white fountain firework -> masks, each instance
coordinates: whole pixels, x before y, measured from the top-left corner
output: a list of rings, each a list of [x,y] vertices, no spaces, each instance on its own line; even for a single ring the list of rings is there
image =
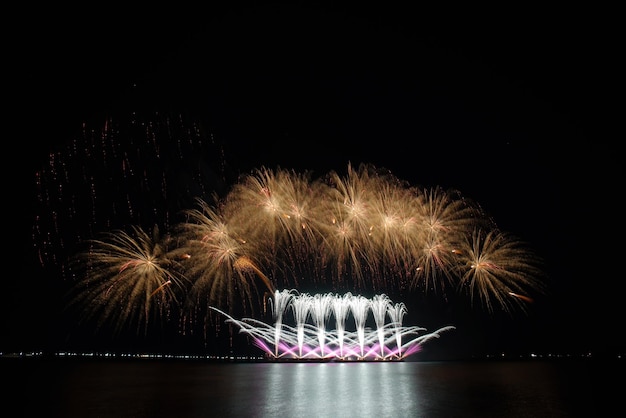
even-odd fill
[[[394,304],[386,294],[375,295],[371,300],[361,295],[328,293],[311,295],[307,293],[298,293],[294,290],[277,290],[274,294],[274,303],[268,304],[273,310],[274,326],[252,318],[236,319],[215,307],[210,308],[226,316],[226,321],[239,327],[240,331],[252,337],[254,344],[263,350],[267,358],[275,360],[308,361],[400,361],[419,351],[422,344],[433,338],[438,338],[442,332],[455,329],[455,326],[445,326],[433,332],[425,333],[426,329],[418,326],[402,326],[403,315],[407,312],[405,305],[401,303]],[[292,310],[295,326],[290,326],[284,322],[284,314],[288,309]],[[328,330],[330,316],[335,316],[335,330]],[[366,326],[370,313],[373,317],[375,325],[373,329]],[[350,316],[354,322],[354,331],[345,328]]]

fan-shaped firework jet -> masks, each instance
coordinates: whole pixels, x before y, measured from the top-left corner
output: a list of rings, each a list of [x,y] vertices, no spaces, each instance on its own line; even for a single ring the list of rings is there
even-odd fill
[[[404,305],[394,305],[386,294],[377,295],[371,299],[347,293],[342,296],[333,293],[311,295],[307,294],[296,294],[294,290],[275,291],[274,298],[281,303],[272,304],[275,308],[271,315],[277,319],[273,326],[252,318],[236,319],[216,308],[210,308],[226,316],[226,321],[239,327],[240,331],[250,336],[256,346],[263,350],[267,358],[274,360],[305,361],[399,361],[419,351],[422,344],[433,338],[437,338],[444,332],[455,329],[453,326],[447,326],[430,333],[423,333],[427,329],[415,326],[407,327],[402,326],[400,313],[405,311]],[[332,322],[328,321],[331,315],[335,315],[335,323],[344,326],[351,316],[354,321],[354,332],[342,328],[328,329]],[[283,315],[288,309],[292,309],[296,326],[288,326],[282,321]],[[372,329],[367,328],[366,323],[371,313],[376,326]]]

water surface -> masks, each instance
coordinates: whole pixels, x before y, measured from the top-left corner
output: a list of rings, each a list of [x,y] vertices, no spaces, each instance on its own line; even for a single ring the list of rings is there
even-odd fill
[[[618,398],[611,397],[612,379],[622,379],[624,367],[620,361],[610,362],[580,360],[554,361],[534,360],[512,361],[418,362],[316,363],[216,363],[201,361],[134,360],[0,359],[0,368],[5,389],[2,393],[3,416],[88,417],[400,417],[556,417],[594,416],[618,403]]]

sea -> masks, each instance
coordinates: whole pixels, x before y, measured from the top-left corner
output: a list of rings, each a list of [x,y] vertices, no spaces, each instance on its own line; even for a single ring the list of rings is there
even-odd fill
[[[121,418],[199,417],[443,417],[579,417],[608,416],[621,410],[624,397],[624,361],[620,359],[559,358],[489,359],[454,361],[352,362],[312,363],[191,359],[135,358],[19,358],[0,358],[0,371],[3,383],[0,398],[3,417]]]

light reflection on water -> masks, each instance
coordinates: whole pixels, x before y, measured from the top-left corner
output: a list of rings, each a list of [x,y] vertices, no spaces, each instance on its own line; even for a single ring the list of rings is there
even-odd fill
[[[265,364],[260,372],[264,377],[265,386],[260,393],[261,401],[260,416],[314,416],[318,417],[329,416],[337,417],[360,416],[414,416],[420,404],[419,393],[416,393],[410,369],[416,367],[408,363],[325,363],[321,364]]]
[[[190,361],[114,360],[87,361],[49,360],[43,361],[1,360],[0,370],[4,382],[13,382],[0,395],[0,403],[5,410],[4,416],[93,417],[316,417],[563,417],[596,415],[598,405],[617,405],[621,398],[611,396],[612,381],[622,379],[624,370],[623,362],[532,361],[416,362],[318,363],[214,363]]]

